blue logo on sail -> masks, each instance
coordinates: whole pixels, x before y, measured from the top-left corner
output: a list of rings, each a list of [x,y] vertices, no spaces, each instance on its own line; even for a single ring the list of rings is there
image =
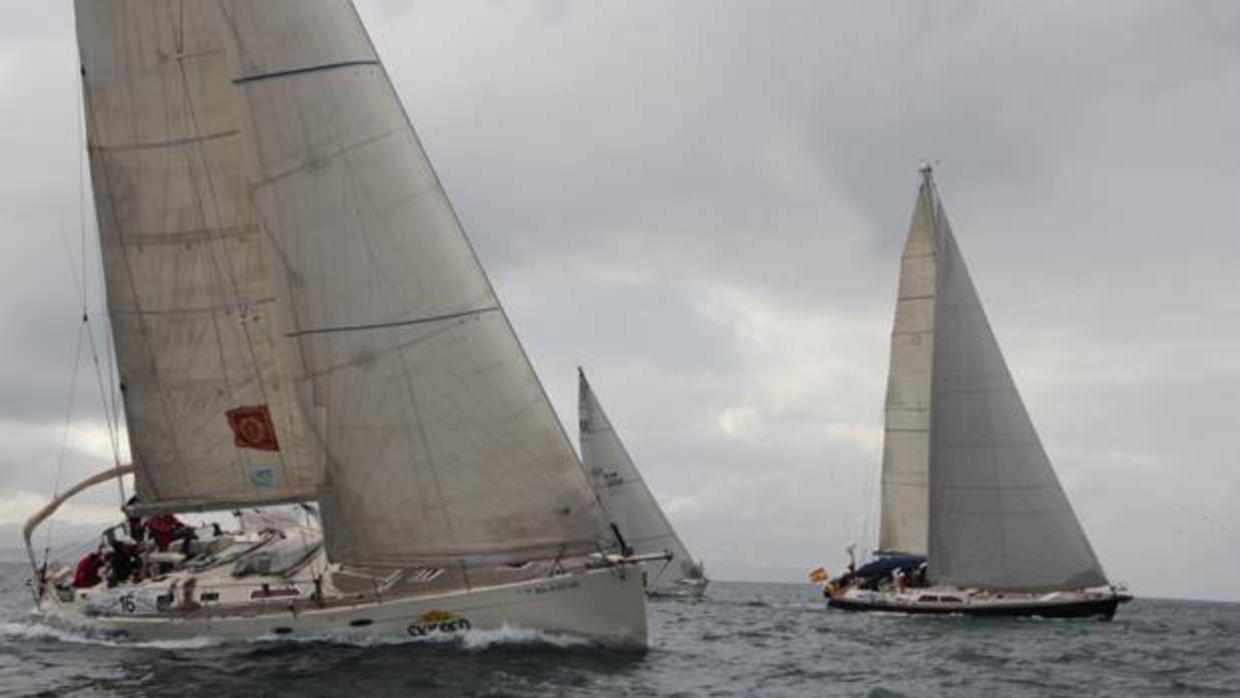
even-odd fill
[[[270,489],[276,487],[277,483],[277,479],[275,471],[273,467],[267,465],[251,464],[249,470],[249,478],[254,487],[258,489]]]

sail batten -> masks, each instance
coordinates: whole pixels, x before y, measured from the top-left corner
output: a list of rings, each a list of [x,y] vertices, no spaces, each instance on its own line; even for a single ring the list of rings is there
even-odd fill
[[[339,61],[317,65],[293,68],[272,72],[238,76],[232,80],[234,84],[243,84],[249,82],[295,76],[315,72],[361,66],[368,66],[379,65],[379,60],[372,58],[359,59]]]

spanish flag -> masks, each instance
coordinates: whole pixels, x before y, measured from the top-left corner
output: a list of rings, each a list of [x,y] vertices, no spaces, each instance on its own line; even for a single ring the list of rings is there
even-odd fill
[[[809,581],[816,584],[826,582],[829,577],[827,570],[821,566],[809,572]]]

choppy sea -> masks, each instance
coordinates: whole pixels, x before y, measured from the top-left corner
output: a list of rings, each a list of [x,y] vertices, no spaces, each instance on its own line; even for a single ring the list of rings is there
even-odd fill
[[[0,564],[0,696],[346,696],[354,698],[385,696],[872,696],[1240,696],[1240,605],[1141,599],[1122,608],[1114,621],[977,620],[827,612],[811,586],[717,582],[702,600],[654,600],[649,605],[652,643],[644,655],[611,651],[575,640],[521,631],[472,633],[453,641],[367,645],[322,641],[264,641],[224,643],[207,640],[145,644],[96,641],[34,625],[27,617],[31,603],[24,566]]]

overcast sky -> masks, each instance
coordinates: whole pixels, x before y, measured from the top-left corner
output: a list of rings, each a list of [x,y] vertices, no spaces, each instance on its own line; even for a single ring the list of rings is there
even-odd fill
[[[561,416],[575,435],[575,366],[582,364],[648,481],[690,547],[715,576],[799,580],[818,563],[839,569],[847,540],[873,541],[887,355],[900,252],[916,191],[918,162],[932,160],[952,224],[1014,375],[1057,470],[1109,575],[1144,595],[1240,600],[1240,473],[1235,438],[1240,426],[1240,195],[1240,2],[848,2],[363,0],[358,3],[420,134]],[[21,522],[54,488],[80,322],[73,270],[79,263],[80,111],[70,2],[0,1],[0,232],[4,247],[0,297],[0,525]],[[78,383],[63,479],[71,482],[111,462],[89,350]],[[65,512],[75,522],[113,516],[117,493],[103,490]],[[88,237],[90,305],[100,304],[95,245]]]

